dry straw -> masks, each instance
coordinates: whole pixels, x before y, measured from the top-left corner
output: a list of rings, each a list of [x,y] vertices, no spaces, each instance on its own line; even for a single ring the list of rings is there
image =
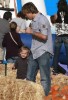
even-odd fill
[[[29,81],[17,79],[13,78],[9,76],[5,77],[1,76],[0,79],[0,100],[43,100],[44,94],[44,92],[42,86],[36,83],[31,82]]]

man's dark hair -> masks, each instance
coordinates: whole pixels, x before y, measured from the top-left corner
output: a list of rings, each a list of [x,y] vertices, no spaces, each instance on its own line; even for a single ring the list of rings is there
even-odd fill
[[[67,1],[65,0],[59,0],[58,5],[57,3],[58,11],[61,12],[62,11],[67,12],[68,8],[67,10]]]
[[[22,11],[24,15],[27,13],[36,13],[34,14],[38,13],[38,9],[36,7],[32,2],[27,2],[29,3],[24,4],[22,8]]]
[[[3,18],[7,20],[12,19],[12,13],[8,11],[4,13]]]
[[[21,12],[23,11],[19,11],[17,14],[17,17],[22,17],[20,18],[25,19],[25,17],[23,13]]]

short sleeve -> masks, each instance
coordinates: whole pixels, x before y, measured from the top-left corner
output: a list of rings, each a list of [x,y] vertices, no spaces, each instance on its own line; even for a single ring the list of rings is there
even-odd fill
[[[42,34],[47,35],[48,33],[49,23],[47,19],[46,18],[44,19],[43,17],[39,23],[39,29]]]

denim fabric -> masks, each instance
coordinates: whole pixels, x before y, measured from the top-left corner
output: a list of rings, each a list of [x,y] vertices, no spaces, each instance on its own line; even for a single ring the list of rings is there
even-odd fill
[[[57,74],[58,72],[58,62],[60,54],[60,50],[61,50],[62,43],[64,43],[65,48],[66,52],[67,66],[68,64],[68,36],[57,36],[55,42],[55,46],[54,53],[53,64],[54,70]]]
[[[28,65],[27,78],[27,80],[34,81],[35,83],[36,79],[36,76],[39,68],[40,71],[41,81],[41,83],[44,89],[45,95],[48,95],[50,90],[51,85],[50,72],[49,62],[50,64],[49,60],[50,62],[50,54],[47,52],[46,51],[43,55],[36,59],[33,59],[32,55],[30,55]]]
[[[11,63],[15,63],[15,62],[18,57],[12,57],[6,60],[8,61],[6,62]]]

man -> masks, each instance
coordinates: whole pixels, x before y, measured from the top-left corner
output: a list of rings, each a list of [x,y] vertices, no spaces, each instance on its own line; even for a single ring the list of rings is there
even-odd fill
[[[12,13],[10,12],[5,12],[3,16],[3,20],[1,17],[0,20],[0,60],[3,60],[3,51],[2,44],[3,38],[5,34],[6,33],[10,31],[9,24],[9,23],[12,18]]]
[[[58,63],[59,61],[60,51],[62,46],[64,43],[66,53],[66,57],[67,63],[66,61],[68,67],[68,8],[67,1],[65,0],[59,0],[58,4],[57,5],[58,9],[57,14],[56,14],[52,16],[51,17],[51,21],[54,25],[55,24],[56,29],[56,33],[55,46],[54,52],[53,65],[53,70],[54,68],[53,74],[56,75],[59,73],[60,73],[59,69],[58,65],[59,67]]]
[[[0,19],[0,47],[2,47],[2,43],[3,37],[5,33],[9,32],[10,28],[9,27],[9,22],[12,18],[12,16],[11,12],[5,12],[3,16],[3,20],[1,17]]]
[[[35,81],[37,72],[38,72],[38,68],[40,70],[41,82],[42,85],[44,89],[46,97],[49,93],[51,85],[50,73],[50,69],[49,62],[50,64],[49,60],[50,61],[51,54],[53,54],[52,39],[51,31],[51,27],[48,20],[44,15],[40,13],[36,7],[32,2],[30,2],[26,3],[24,6],[23,4],[22,11],[26,18],[30,19],[31,21],[32,19],[32,22],[30,26],[30,27],[32,30],[32,31],[28,29],[27,28],[26,33],[31,34],[32,34],[33,37],[32,40],[31,52],[32,52],[29,57],[28,68],[27,76],[27,80],[34,81]]]

